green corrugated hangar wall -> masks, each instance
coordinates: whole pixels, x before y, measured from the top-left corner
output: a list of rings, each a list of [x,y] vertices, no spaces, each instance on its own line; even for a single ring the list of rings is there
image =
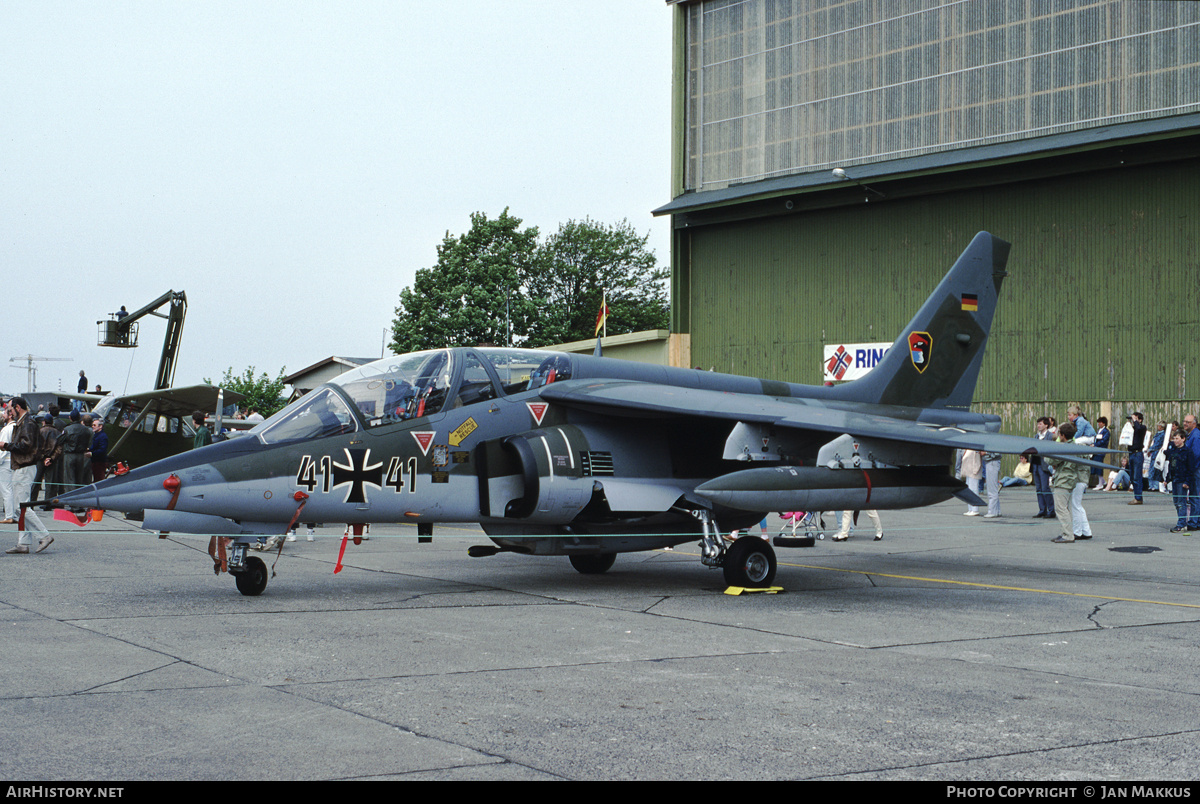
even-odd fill
[[[1090,420],[1103,413],[1119,427],[1128,410],[1144,409],[1148,421],[1177,419],[1200,406],[1200,177],[1200,160],[1195,158],[911,197],[737,221],[687,226],[677,231],[675,294],[676,331],[691,332],[691,364],[716,371],[819,384],[823,344],[892,341],[977,231],[986,230],[1014,244],[975,400],[975,409],[1002,415],[1006,432],[1025,433],[1044,412],[1064,420],[1067,402],[1081,401]]]

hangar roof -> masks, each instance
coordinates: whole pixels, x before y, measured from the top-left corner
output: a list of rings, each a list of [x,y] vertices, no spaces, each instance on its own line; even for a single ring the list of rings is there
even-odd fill
[[[951,150],[901,159],[856,165],[847,169],[849,180],[835,178],[826,170],[762,180],[708,191],[686,193],[652,211],[654,215],[675,215],[791,196],[839,191],[839,195],[846,196],[844,203],[855,203],[847,193],[848,187],[922,177],[952,174],[1044,160],[1039,176],[1069,173],[1100,167],[1086,159],[1087,154],[1149,142],[1162,142],[1179,138],[1200,136],[1200,114],[1192,114],[1131,122],[977,147]],[[1163,159],[1175,158],[1174,149],[1155,148],[1153,152]],[[1078,155],[1085,157],[1051,163],[1049,159]],[[964,177],[954,185],[975,183]]]

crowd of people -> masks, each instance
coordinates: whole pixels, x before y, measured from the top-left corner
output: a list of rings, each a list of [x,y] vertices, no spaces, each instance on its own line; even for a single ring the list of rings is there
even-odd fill
[[[19,524],[21,504],[42,502],[42,510],[51,511],[54,498],[70,490],[102,480],[109,471],[109,442],[102,419],[77,409],[63,411],[55,404],[33,411],[24,397],[14,397],[0,406],[0,524]],[[21,529],[16,545],[6,550],[9,555],[44,551],[55,539],[47,532],[34,547],[31,532]],[[193,447],[203,446],[214,441],[205,423],[206,414],[197,410],[193,416],[196,434]],[[264,417],[251,408],[246,412],[239,411],[237,418],[258,422]],[[79,382],[81,391],[86,388],[87,378],[81,370]],[[121,426],[130,427],[132,420],[123,420]]]
[[[103,422],[75,409],[64,415],[57,405],[51,404],[47,410],[33,412],[24,397],[13,397],[0,412],[0,504],[4,510],[0,524],[17,524],[21,503],[36,503],[41,495],[44,510],[51,510],[50,501],[59,494],[103,478],[107,470],[108,439],[103,430]],[[33,547],[31,532],[20,529],[17,544],[5,551],[10,554],[29,553]],[[39,540],[34,552],[41,552],[53,542],[53,536],[48,533]]]
[[[988,509],[985,517],[992,518],[1000,516],[999,490],[1010,486],[1034,485],[1038,511],[1033,518],[1058,519],[1061,531],[1052,541],[1060,544],[1093,538],[1083,501],[1084,492],[1132,490],[1131,506],[1144,505],[1144,491],[1172,493],[1178,521],[1170,531],[1177,534],[1200,530],[1200,438],[1194,414],[1186,415],[1181,422],[1160,421],[1151,436],[1141,411],[1129,414],[1116,442],[1127,453],[1109,470],[1057,458],[1043,458],[1037,455],[1021,456],[1013,476],[1000,478],[997,456],[972,450],[960,451],[956,473],[978,498],[986,485]],[[1068,406],[1068,420],[1060,425],[1054,417],[1044,416],[1036,420],[1034,438],[1108,449],[1111,441],[1108,418],[1099,415],[1096,428],[1087,420],[1078,404]],[[1091,455],[1093,462],[1106,463],[1107,451]],[[979,516],[978,507],[969,503],[965,516]]]

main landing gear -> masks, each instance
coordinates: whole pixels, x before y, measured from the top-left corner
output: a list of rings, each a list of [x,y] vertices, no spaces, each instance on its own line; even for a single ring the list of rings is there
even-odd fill
[[[776,576],[777,562],[774,550],[769,543],[756,536],[743,536],[736,541],[726,550],[722,565],[725,581],[728,586],[738,586],[748,588],[764,588],[770,586]]]
[[[769,543],[760,537],[751,535],[743,536],[730,544],[722,535],[707,510],[693,510],[688,513],[701,523],[703,534],[701,543],[702,563],[713,568],[722,568],[726,585],[750,588],[765,588],[770,586],[776,576],[777,562],[775,552]]]
[[[579,572],[586,575],[602,574],[612,567],[615,561],[616,553],[593,553],[589,554],[570,554],[569,558],[571,565]]]

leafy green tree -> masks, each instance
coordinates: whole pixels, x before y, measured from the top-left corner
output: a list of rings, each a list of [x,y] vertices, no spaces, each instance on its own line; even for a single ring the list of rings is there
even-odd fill
[[[539,247],[535,269],[525,276],[526,293],[538,305],[538,316],[530,322],[527,346],[538,346],[594,338],[596,320],[605,294],[609,311],[607,331],[610,335],[669,327],[669,306],[666,287],[667,271],[658,267],[655,255],[647,247],[649,234],[639,235],[627,221],[608,225],[585,219],[565,223]]]
[[[514,344],[537,346],[592,338],[602,298],[607,290],[609,335],[668,327],[667,270],[658,268],[655,256],[646,246],[649,235],[638,235],[626,220],[610,226],[589,220],[565,222],[545,243],[539,243],[536,227],[521,229],[521,221],[506,210],[494,221],[482,213],[472,214],[470,231],[460,236],[445,235],[434,267],[418,270],[412,287],[403,289],[392,328],[391,350],[398,353],[450,346],[508,343],[507,323],[511,321]]]
[[[471,214],[471,227],[467,233],[456,237],[447,232],[437,251],[437,262],[433,267],[417,270],[413,287],[402,290],[392,327],[393,337],[389,347],[397,354],[447,346],[473,346],[485,343],[508,345],[507,322],[511,321],[515,340],[524,339],[528,328],[527,322],[533,310],[521,287],[521,278],[531,271],[536,254],[538,233],[536,227],[521,229],[521,219],[511,216],[507,208],[494,221],[482,213]]]
[[[281,368],[279,375],[273,381],[265,371],[258,378],[254,378],[254,367],[248,367],[242,375],[234,376],[232,366],[226,370],[220,383],[214,383],[206,377],[203,382],[242,394],[247,398],[238,404],[243,408],[256,410],[264,416],[268,417],[283,407],[286,401],[283,394],[284,386],[285,368]]]

